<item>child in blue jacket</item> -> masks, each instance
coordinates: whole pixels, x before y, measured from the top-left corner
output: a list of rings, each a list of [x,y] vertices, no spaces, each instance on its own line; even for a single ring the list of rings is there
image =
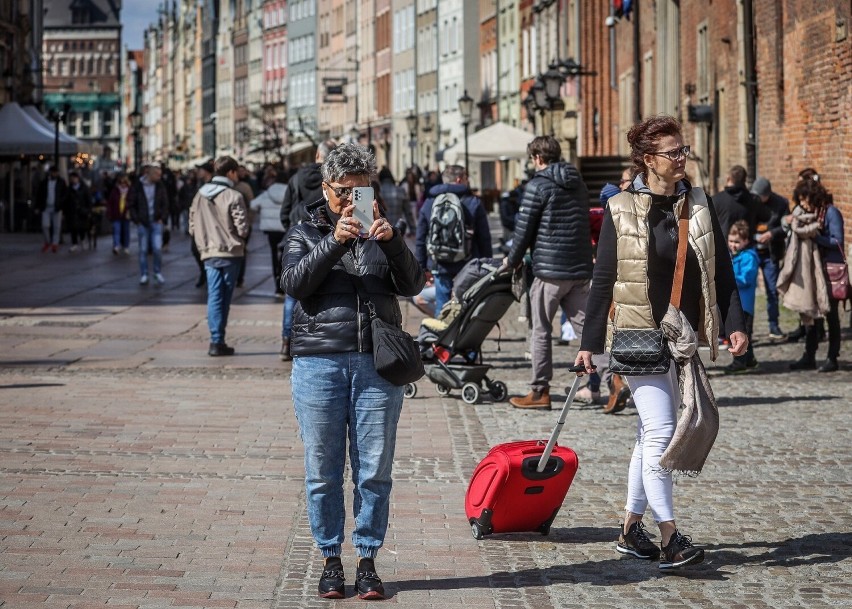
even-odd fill
[[[739,220],[731,226],[728,236],[728,247],[732,257],[733,269],[746,322],[746,327],[749,343],[746,353],[740,356],[735,356],[731,364],[725,367],[725,373],[732,374],[751,372],[757,368],[758,363],[754,355],[752,343],[752,337],[758,274],[759,270],[759,258],[753,245],[750,241],[750,234],[748,224],[745,220]]]

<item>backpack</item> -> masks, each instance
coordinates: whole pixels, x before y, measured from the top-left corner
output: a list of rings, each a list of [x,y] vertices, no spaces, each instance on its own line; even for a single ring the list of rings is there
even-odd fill
[[[430,219],[426,246],[428,254],[434,262],[443,264],[459,262],[469,257],[471,248],[470,237],[466,228],[464,209],[458,196],[453,193],[444,193],[437,196],[433,203]]]

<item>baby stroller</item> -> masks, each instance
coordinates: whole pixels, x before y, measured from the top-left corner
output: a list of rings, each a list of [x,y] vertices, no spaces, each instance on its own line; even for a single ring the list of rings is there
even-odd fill
[[[465,290],[460,300],[448,303],[442,311],[442,318],[449,307],[451,314],[450,322],[427,318],[423,323],[418,337],[426,376],[434,383],[439,394],[445,396],[455,389],[461,389],[462,400],[469,404],[476,404],[486,391],[494,401],[503,401],[509,396],[506,383],[490,379],[486,374],[493,367],[482,362],[481,344],[517,298],[513,290],[513,273],[511,269],[503,269],[483,264],[479,267],[487,273]],[[404,395],[413,398],[417,391],[416,384],[406,384]]]

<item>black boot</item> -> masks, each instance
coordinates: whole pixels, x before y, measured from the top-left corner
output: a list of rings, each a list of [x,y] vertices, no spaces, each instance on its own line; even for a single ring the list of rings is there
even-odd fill
[[[812,370],[816,369],[815,357],[811,354],[805,353],[800,359],[793,363],[789,365],[790,370]]]

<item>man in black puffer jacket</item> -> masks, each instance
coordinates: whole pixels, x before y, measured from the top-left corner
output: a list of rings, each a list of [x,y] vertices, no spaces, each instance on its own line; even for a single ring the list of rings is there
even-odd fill
[[[527,396],[511,398],[510,403],[516,408],[550,408],[549,386],[553,375],[551,334],[553,319],[560,306],[567,314],[578,336],[582,336],[586,301],[589,290],[593,267],[589,214],[589,197],[587,188],[573,164],[561,161],[561,147],[553,136],[538,136],[527,147],[537,172],[524,189],[514,233],[512,247],[504,263],[514,267],[520,265],[527,249],[531,249],[533,280],[530,289],[532,332],[531,337],[532,374],[531,391]]]
[[[732,225],[739,220],[744,220],[748,223],[750,236],[757,232],[757,224],[768,222],[771,215],[770,210],[762,205],[759,199],[746,188],[747,170],[741,166],[735,164],[729,171],[724,190],[712,196],[712,200],[719,219],[722,234],[727,235]]]

